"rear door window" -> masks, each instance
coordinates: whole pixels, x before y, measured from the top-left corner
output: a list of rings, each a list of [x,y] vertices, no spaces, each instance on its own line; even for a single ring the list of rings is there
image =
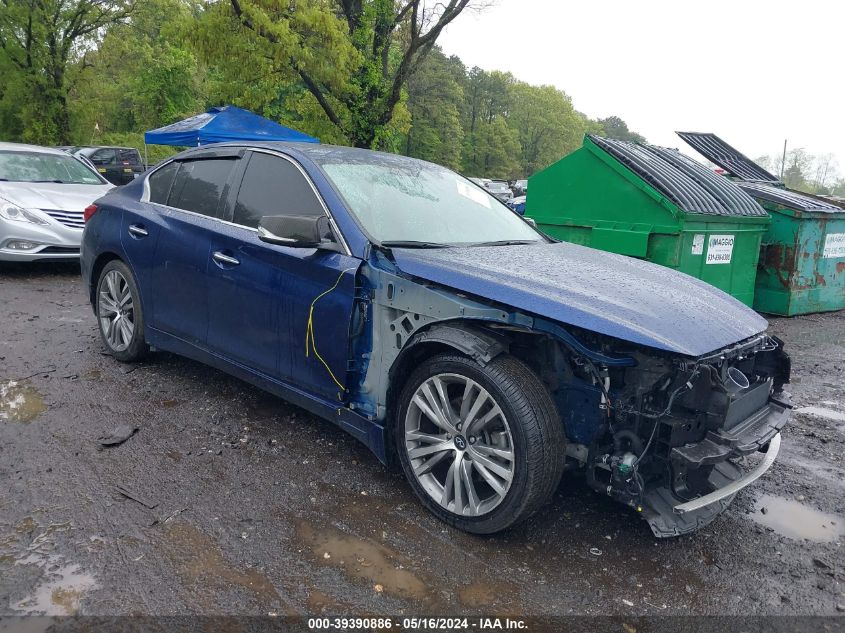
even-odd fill
[[[280,216],[285,215],[318,217],[326,214],[324,208],[309,182],[296,165],[280,157],[258,152],[252,153],[239,189],[232,222],[246,227],[257,228],[261,218],[265,216]]]
[[[138,151],[134,149],[122,149],[118,151],[118,157],[121,162],[127,163],[131,165],[140,165],[140,155]]]
[[[149,179],[150,201],[159,204],[167,204],[169,194],[177,172],[179,168],[179,162],[171,162],[150,175]]]
[[[114,163],[116,162],[116,154],[114,149],[100,149],[91,154],[90,159],[94,164],[102,165]]]
[[[177,208],[212,217],[219,217],[220,203],[223,192],[236,162],[235,158],[217,158],[215,159],[203,159],[182,162],[172,185],[169,197],[169,205]]]

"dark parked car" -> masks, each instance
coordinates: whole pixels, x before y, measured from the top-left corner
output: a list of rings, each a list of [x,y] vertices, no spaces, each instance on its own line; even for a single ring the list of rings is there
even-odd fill
[[[138,150],[134,148],[120,147],[88,146],[74,146],[70,147],[62,147],[63,150],[83,158],[91,163],[98,172],[110,182],[116,185],[124,185],[132,181],[145,171],[145,167]]]
[[[469,532],[490,533],[509,527],[542,507],[552,497],[564,470],[582,470],[590,487],[624,503],[645,518],[659,537],[685,533],[707,524],[728,505],[737,491],[767,471],[777,453],[789,409],[779,395],[789,378],[789,361],[778,340],[766,334],[767,322],[734,298],[694,278],[649,263],[546,238],[484,190],[445,168],[413,159],[350,148],[272,143],[249,145],[230,143],[189,150],[171,159],[128,186],[114,190],[87,209],[81,265],[104,345],[118,361],[137,361],[153,347],[197,359],[257,385],[335,423],[367,445],[385,464],[397,460],[421,501],[440,519]],[[766,454],[745,473],[735,461],[760,450]]]

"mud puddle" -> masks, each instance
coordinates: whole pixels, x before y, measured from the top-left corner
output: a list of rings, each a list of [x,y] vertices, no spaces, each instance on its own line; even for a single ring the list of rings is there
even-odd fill
[[[514,587],[504,583],[496,583],[477,581],[457,589],[457,596],[459,603],[463,606],[475,609],[478,608],[487,608],[498,606],[504,601],[509,601],[514,592]]]
[[[777,533],[792,539],[799,540],[803,539],[816,542],[831,542],[839,540],[845,535],[845,520],[840,516],[819,511],[802,504],[796,501],[771,495],[762,495],[756,502],[755,512],[751,516],[753,520],[759,524],[772,529]]]
[[[168,557],[174,565],[183,585],[190,593],[195,594],[200,604],[207,609],[215,609],[214,593],[208,589],[215,589],[221,593],[234,586],[250,592],[258,605],[265,607],[282,607],[285,614],[294,616],[295,612],[288,609],[285,601],[269,578],[259,570],[254,568],[240,569],[226,559],[218,543],[211,537],[189,523],[181,522],[169,525],[164,534],[165,547],[168,551]]]
[[[332,526],[323,527],[318,529],[306,522],[302,521],[296,525],[296,537],[311,550],[321,564],[338,567],[348,576],[367,581],[377,593],[383,592],[403,598],[424,601],[429,597],[430,591],[426,583],[406,567],[411,564],[405,557],[383,544],[346,533]]]
[[[33,564],[46,569],[46,579],[27,596],[10,607],[21,614],[54,616],[75,615],[79,612],[81,600],[88,592],[97,588],[98,584],[93,576],[82,571],[78,564],[61,564],[61,556],[50,556],[45,559],[37,556],[30,556],[15,562],[16,565],[24,565]]]
[[[6,420],[26,424],[31,422],[47,409],[43,396],[31,385],[24,381],[10,380],[0,384],[0,420]]]
[[[94,576],[83,571],[79,564],[68,563],[62,555],[49,552],[55,547],[54,534],[72,529],[71,523],[55,523],[42,528],[30,517],[26,517],[15,526],[15,532],[23,537],[41,529],[22,553],[3,557],[5,561],[15,566],[32,566],[41,570],[42,574],[37,585],[21,600],[10,602],[9,606],[12,611],[27,615],[64,616],[78,614],[82,600],[87,594],[99,586]]]

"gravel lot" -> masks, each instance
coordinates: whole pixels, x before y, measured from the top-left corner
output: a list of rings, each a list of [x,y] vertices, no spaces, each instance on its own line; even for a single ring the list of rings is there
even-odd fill
[[[419,505],[401,476],[386,471],[364,447],[335,427],[222,373],[170,354],[156,353],[141,365],[122,365],[104,354],[76,265],[52,265],[0,268],[0,614],[361,614],[509,614],[534,615],[611,614],[623,616],[679,614],[837,614],[845,609],[845,385],[845,312],[772,321],[772,331],[784,339],[793,359],[793,384],[788,387],[799,409],[785,431],[781,456],[769,474],[739,495],[729,511],[701,533],[674,540],[656,541],[645,523],[617,504],[589,491],[579,477],[566,476],[550,507],[527,523],[499,536],[479,538],[444,527]],[[121,424],[134,424],[140,431],[121,446],[98,451],[97,438]]]

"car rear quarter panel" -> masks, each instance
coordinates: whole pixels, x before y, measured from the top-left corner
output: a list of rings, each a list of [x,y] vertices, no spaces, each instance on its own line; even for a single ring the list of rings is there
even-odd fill
[[[87,222],[83,233],[81,251],[81,265],[82,275],[88,285],[90,299],[93,305],[94,297],[94,292],[99,272],[106,260],[116,257],[126,260],[120,241],[119,234],[123,213],[121,208],[107,202],[113,195],[108,195],[94,202],[98,208],[97,212]]]

